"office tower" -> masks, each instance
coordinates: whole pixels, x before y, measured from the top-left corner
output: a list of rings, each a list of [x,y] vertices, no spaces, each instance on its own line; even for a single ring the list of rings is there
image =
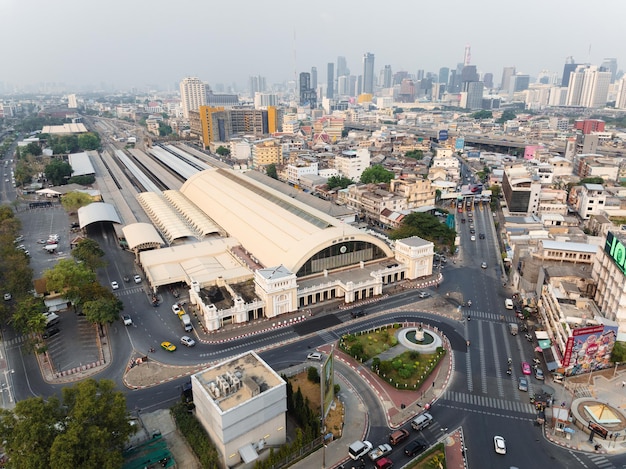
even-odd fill
[[[356,96],[357,88],[357,81],[358,81],[357,77],[353,75],[349,75],[348,94],[351,96]]]
[[[350,94],[349,89],[349,83],[350,81],[348,76],[339,76],[337,80],[338,85],[337,94],[340,96],[345,96]]]
[[[439,69],[438,80],[439,83],[448,84],[450,73],[450,69],[446,67],[443,67]]]
[[[362,92],[365,93],[373,94],[374,90],[374,62],[375,58],[374,54],[368,52],[363,55],[363,64],[362,87]]]
[[[461,79],[463,83],[468,82],[474,82],[479,81],[477,70],[475,65],[468,65],[463,67],[461,75]]]
[[[399,71],[393,74],[393,78],[392,85],[400,85],[404,79],[410,78],[409,77],[409,75],[407,71]]]
[[[416,94],[415,84],[412,80],[408,79],[404,79],[400,85],[400,89],[398,95],[398,101],[408,103],[414,102]]]
[[[338,77],[345,76],[349,76],[350,72],[347,66],[346,58],[342,56],[338,56],[337,61],[337,75]]]
[[[483,77],[483,82],[485,87],[489,89],[493,88],[493,73],[485,73]]]
[[[417,71],[417,81],[424,79],[425,73],[423,69],[421,69]]]
[[[602,71],[598,66],[580,65],[570,74],[570,78],[566,102],[567,106],[579,106],[591,108],[600,108],[606,105],[610,83],[611,75],[611,71]]]
[[[356,96],[357,96],[363,93],[363,77],[364,76],[360,75],[356,78]]]
[[[615,58],[605,58],[600,66],[606,70],[604,71],[610,71],[611,73],[611,83],[614,83],[616,78],[617,70],[617,59]]]
[[[311,88],[315,90],[316,88],[317,90],[317,85],[318,81],[317,76],[317,69],[316,67],[312,67],[311,70]]]
[[[179,83],[183,113],[185,119],[189,119],[189,111],[195,111],[199,109],[199,107],[206,104],[206,88],[204,83],[197,77],[186,77]]]
[[[326,97],[330,99],[334,98],[334,62],[333,64],[332,62],[327,64],[327,86]]]
[[[626,109],[626,77],[623,77],[618,80],[618,88],[615,106],[616,109]]]
[[[382,82],[383,84],[383,88],[391,88],[392,86],[392,72],[391,65],[385,65],[383,71],[383,78]]]
[[[500,87],[501,90],[508,91],[510,88],[510,82],[511,78],[516,72],[516,68],[514,67],[504,67],[503,70],[501,82]]]
[[[266,81],[265,77],[260,76],[251,76],[249,79],[249,90],[251,97],[257,92],[266,92]]]
[[[466,108],[472,110],[478,109],[482,109],[482,102],[483,98],[484,86],[483,82],[477,81],[473,82],[465,82],[464,85],[465,89],[464,90],[467,94]]]
[[[580,64],[575,63],[573,57],[569,55],[566,60],[563,71],[561,82],[562,87],[569,87],[570,75],[572,71],[573,73]]]
[[[300,93],[300,105],[309,105],[312,109],[316,107],[317,103],[317,94],[315,90],[311,86],[311,77],[310,73],[306,72],[302,72],[300,75],[299,91]]]
[[[255,109],[265,108],[269,106],[278,106],[278,96],[273,93],[264,93],[256,92],[254,98],[254,105]]]
[[[508,94],[512,97],[515,92],[527,90],[529,86],[529,82],[530,78],[529,75],[521,74],[516,74],[511,77],[510,76]]]

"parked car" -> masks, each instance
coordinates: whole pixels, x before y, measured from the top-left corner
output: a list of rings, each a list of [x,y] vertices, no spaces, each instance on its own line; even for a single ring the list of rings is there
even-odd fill
[[[483,269],[487,269],[487,267],[488,267],[486,262],[482,262],[481,264],[481,268]]]
[[[59,333],[60,331],[61,330],[57,327],[52,327],[45,330],[42,335],[43,339],[47,339]]]
[[[312,352],[307,355],[307,359],[311,360],[315,360],[320,361],[322,358],[322,354],[319,352]]]
[[[176,346],[173,344],[167,341],[165,341],[161,343],[161,347],[165,350],[169,352],[172,352],[176,350]]]
[[[522,362],[521,365],[522,373],[525,375],[531,375],[531,368],[528,362]]]
[[[195,340],[188,336],[182,336],[180,340],[181,344],[182,344],[188,347],[192,347],[196,344]]]
[[[12,294],[10,293],[5,293],[4,296],[4,300],[7,301],[11,300],[12,298]]]
[[[501,454],[506,454],[506,448],[505,439],[501,436],[494,436],[494,448],[496,453]]]
[[[473,234],[470,238],[471,241],[475,241],[476,239],[476,238]]]
[[[363,310],[359,310],[357,311],[353,311],[351,314],[352,318],[362,317],[366,315],[366,314]]]
[[[181,310],[178,304],[173,304],[172,306],[172,310],[174,314],[178,314]]]
[[[479,233],[479,239],[485,239],[485,234],[483,233]]]
[[[424,298],[430,297],[430,294],[428,292],[424,291],[420,291],[418,295],[418,297],[423,299]]]

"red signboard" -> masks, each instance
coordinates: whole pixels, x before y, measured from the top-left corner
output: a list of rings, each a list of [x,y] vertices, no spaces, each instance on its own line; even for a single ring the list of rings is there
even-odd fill
[[[570,363],[574,341],[574,340],[573,336],[570,336],[567,341],[564,357],[563,355],[563,365],[564,367],[568,367]]]
[[[602,325],[597,325],[595,326],[577,328],[573,330],[573,336],[577,336],[581,335],[590,334],[600,333],[604,331],[604,326]]]

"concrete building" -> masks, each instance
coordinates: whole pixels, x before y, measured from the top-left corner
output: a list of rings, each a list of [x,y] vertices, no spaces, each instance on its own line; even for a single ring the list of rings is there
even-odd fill
[[[502,192],[505,199],[509,212],[521,214],[537,214],[538,212],[541,188],[541,183],[531,175],[527,169],[521,165],[517,165],[504,169],[502,185]]]
[[[589,108],[600,108],[606,106],[609,88],[611,81],[611,72],[602,71],[596,66],[586,66],[578,66],[575,71],[571,73],[567,96],[566,105],[571,106],[581,106]]]
[[[605,205],[607,197],[604,187],[600,184],[593,184],[585,183],[580,188],[575,208],[579,215],[584,220],[588,220],[593,215],[600,215],[605,209]]]
[[[355,150],[347,150],[343,152],[335,157],[335,169],[344,177],[357,181],[359,180],[364,170],[370,167],[370,153],[368,149],[362,148]]]
[[[612,230],[607,232],[605,244],[598,252],[593,265],[592,278],[597,282],[597,290],[595,294],[595,299],[600,309],[607,318],[617,322],[619,326],[619,332],[623,335],[626,331],[626,238],[622,232]]]
[[[374,94],[374,64],[375,58],[374,54],[369,52],[364,54],[363,59],[362,89],[358,94],[364,93],[365,94]]]
[[[274,371],[254,352],[251,351],[191,375],[192,390],[196,416],[217,449],[221,462],[220,467],[227,468],[242,464],[251,467],[261,452],[282,446],[286,441],[286,421],[287,401],[286,382]]]
[[[180,88],[181,101],[184,119],[189,119],[189,111],[193,111],[198,110],[200,106],[206,105],[206,88],[204,83],[197,77],[186,77],[181,81],[179,86]]]
[[[254,168],[261,168],[271,164],[283,164],[282,147],[277,139],[272,138],[268,138],[253,142],[252,147],[252,163]]]

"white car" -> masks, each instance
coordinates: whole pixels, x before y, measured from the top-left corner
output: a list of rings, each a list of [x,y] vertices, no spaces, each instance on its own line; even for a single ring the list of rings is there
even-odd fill
[[[182,344],[188,347],[192,347],[196,344],[195,340],[187,336],[182,336],[180,340],[181,344]]]
[[[174,314],[178,314],[181,310],[178,304],[173,304],[172,306],[172,310]]]
[[[486,262],[482,262],[481,267],[481,268],[485,269],[487,268],[487,264]]]
[[[475,241],[476,239],[476,238],[473,234],[470,238],[471,241]]]
[[[501,454],[506,454],[506,450],[505,439],[501,436],[494,436],[494,448],[496,453]]]
[[[7,301],[11,300],[12,298],[12,297],[11,293],[5,293],[4,296],[4,300]]]
[[[139,282],[140,284],[142,280],[140,276],[139,275],[135,275],[134,278],[134,282],[138,284]]]
[[[119,287],[119,285],[117,281],[112,281],[111,283],[111,287],[113,290],[117,290]]]
[[[307,355],[307,359],[312,360],[316,360],[320,361],[322,358],[322,354],[319,352],[312,352]]]
[[[133,322],[130,316],[125,314],[126,315],[122,315],[123,322],[125,326],[129,326],[133,325]]]

